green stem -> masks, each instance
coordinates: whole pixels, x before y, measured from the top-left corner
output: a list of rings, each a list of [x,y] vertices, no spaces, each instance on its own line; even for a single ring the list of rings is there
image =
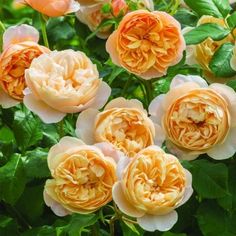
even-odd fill
[[[118,218],[115,216],[113,216],[110,221],[109,224],[110,230],[110,234],[111,236],[115,236],[115,222]]]
[[[61,139],[64,135],[64,122],[62,119],[57,125],[58,132]]]
[[[42,33],[44,44],[48,49],[49,47],[50,49],[47,35],[46,26],[46,21],[41,13],[40,17],[41,23],[41,27]]]
[[[132,77],[130,76],[129,76],[122,91],[122,92],[121,96],[124,97],[132,81]]]
[[[146,97],[147,101],[147,106],[150,104],[153,98],[153,88],[152,81],[150,80],[143,80],[143,83],[145,87],[146,93],[147,99]]]

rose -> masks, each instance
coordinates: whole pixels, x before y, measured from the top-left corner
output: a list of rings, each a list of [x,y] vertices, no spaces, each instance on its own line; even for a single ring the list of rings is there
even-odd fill
[[[152,120],[157,124],[161,124],[166,134],[166,143],[168,148],[180,158],[190,160],[197,158],[201,154],[206,153],[211,157],[218,160],[230,158],[236,152],[236,94],[233,89],[225,85],[214,83],[208,87],[207,83],[200,76],[189,76],[177,75],[173,80],[170,86],[170,90],[165,96],[164,94],[157,97],[152,101],[149,108],[149,112],[152,116]]]
[[[124,157],[119,160],[117,167],[117,171],[119,180],[113,187],[112,193],[113,199],[122,212],[132,217],[136,217],[139,225],[144,229],[148,231],[156,231],[154,230],[165,231],[170,230],[177,220],[177,213],[174,209],[184,204],[190,197],[193,191],[191,185],[192,180],[189,172],[183,168],[177,158],[172,155],[166,153],[157,146],[151,146],[141,150],[133,159],[128,159]]]
[[[122,98],[117,98],[108,103],[103,112],[93,109],[89,109],[81,113],[78,118],[76,125],[76,135],[89,144],[97,142],[108,142],[114,145],[119,150],[123,152],[130,157],[132,157],[142,149],[155,143],[161,145],[164,139],[163,131],[159,125],[154,126],[153,122],[148,118],[147,113],[144,109],[142,103],[135,99],[129,100]]]
[[[63,216],[72,213],[78,213],[85,214],[93,212],[105,205],[112,200],[112,187],[116,180],[116,164],[112,157],[107,155],[103,150],[95,146],[89,146],[85,144],[80,140],[70,137],[63,137],[58,144],[54,145],[50,150],[48,154],[48,165],[53,179],[47,180],[45,185],[44,194],[45,203],[53,210],[53,212],[59,216]],[[110,146],[108,144],[104,144],[105,147]]]
[[[76,0],[83,6],[90,6],[95,5],[99,3],[100,3],[104,4],[110,1],[111,0]]]
[[[58,52],[56,51],[42,55],[33,61],[30,67],[26,72],[26,81],[28,88],[25,92],[24,103],[28,109],[34,112],[46,123],[55,123],[63,119],[64,116],[68,113],[76,113],[86,109],[89,107],[98,108],[98,109],[104,106],[110,94],[111,90],[109,86],[106,83],[99,79],[99,75],[97,68],[83,52],[70,50],[67,50]]]
[[[137,75],[144,79],[149,79],[166,75],[168,67],[175,65],[181,60],[183,52],[185,48],[185,42],[183,37],[181,34],[181,28],[179,23],[171,16],[164,12],[157,11],[151,12],[143,10],[138,10],[128,14],[123,18],[118,27],[107,40],[106,47],[107,52],[110,54],[112,60],[116,65],[121,66],[128,70],[128,71]]]
[[[211,60],[216,51],[225,43],[229,42],[233,43],[234,39],[232,35],[230,33],[227,37],[222,40],[218,41],[214,41],[212,38],[208,38],[199,44],[195,45],[191,45],[187,46],[186,51],[187,56],[186,57],[186,61],[188,65],[198,64],[201,66],[204,71],[205,76],[209,82],[220,82],[224,83],[227,79],[223,78],[216,78],[209,66]],[[197,26],[208,23],[213,23],[221,26],[225,28],[226,28],[226,24],[224,20],[225,19],[214,18],[216,17],[210,16],[202,16],[199,20]],[[192,29],[194,29],[192,27],[188,27],[183,30],[183,33],[186,33]]]
[[[90,29],[92,31],[99,31],[95,34],[100,38],[105,39],[109,37],[109,36],[112,32],[112,27],[111,23],[110,25],[103,26],[98,30],[98,28],[104,20],[112,19],[112,18],[127,14],[128,11],[130,10],[128,5],[125,0],[112,0],[110,4],[111,9],[111,13],[105,13],[102,11],[103,5],[104,7],[104,2],[103,2],[99,4],[94,4],[87,6],[82,6],[78,12],[76,14],[77,18],[83,23],[87,25]],[[153,0],[143,0],[139,1],[135,0],[133,2],[137,4],[138,9],[146,9],[153,10],[154,8],[153,4]]]
[[[80,7],[79,3],[74,0],[29,0],[15,0],[15,4],[16,6],[25,4],[30,6],[37,11],[50,17],[56,17],[64,15],[70,13],[78,11]]]
[[[23,24],[22,25],[9,27],[3,34],[3,48],[4,50],[0,57],[0,83],[1,87],[0,94],[0,103],[4,108],[8,108],[13,106],[17,104],[23,100],[23,91],[26,87],[25,78],[25,71],[30,65],[33,59],[37,57],[43,53],[49,52],[50,50],[38,44],[37,43],[39,39],[39,34],[37,30],[31,26]]]

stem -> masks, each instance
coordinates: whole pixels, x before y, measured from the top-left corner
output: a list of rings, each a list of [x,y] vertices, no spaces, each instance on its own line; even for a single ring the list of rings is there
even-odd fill
[[[143,83],[145,87],[147,98],[147,104],[148,106],[151,102],[153,98],[153,88],[152,81],[150,80],[143,80]]]
[[[115,236],[115,222],[118,218],[115,216],[113,216],[110,221],[109,223],[110,229],[110,234],[111,236]]]
[[[49,47],[50,49],[47,35],[46,26],[46,21],[41,13],[40,17],[41,23],[41,27],[42,33],[44,44],[48,49]]]
[[[58,123],[57,127],[60,138],[62,138],[64,135],[64,121],[62,120]]]
[[[127,90],[129,87],[132,81],[132,77],[130,76],[129,76],[122,91],[122,92],[121,96],[124,97],[126,92],[127,92]]]

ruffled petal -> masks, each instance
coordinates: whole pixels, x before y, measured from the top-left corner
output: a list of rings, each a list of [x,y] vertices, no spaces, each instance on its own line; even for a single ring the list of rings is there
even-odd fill
[[[95,142],[93,133],[94,131],[94,126],[96,117],[99,112],[98,110],[90,108],[80,113],[76,123],[76,132],[75,130],[77,137],[78,137],[85,141],[88,144],[92,144]]]
[[[23,100],[25,106],[30,110],[39,116],[42,121],[47,124],[56,123],[57,123],[63,119],[66,115],[66,113],[63,113],[58,111],[47,105],[47,104],[40,100],[36,99],[32,93],[25,95],[25,96]]]
[[[158,96],[154,99],[152,101],[149,106],[149,110],[148,108],[149,113],[153,119],[151,118],[154,122],[160,125],[161,125],[162,121],[162,118],[165,113],[165,110],[163,106],[163,102],[166,96],[165,94],[162,94]]]
[[[12,98],[6,93],[4,93],[6,92],[1,89],[3,88],[0,88],[0,105],[5,109],[13,107],[19,104],[20,102]]]
[[[176,211],[173,211],[168,214],[164,215],[157,215],[159,216],[145,214],[143,217],[137,218],[137,221],[138,223],[144,230],[153,232],[157,230],[162,231],[167,231],[171,229],[174,226],[178,219],[178,215]]]

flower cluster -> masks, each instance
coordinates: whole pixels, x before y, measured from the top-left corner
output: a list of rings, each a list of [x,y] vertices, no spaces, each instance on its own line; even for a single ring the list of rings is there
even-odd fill
[[[182,166],[180,160],[193,160],[203,153],[218,161],[232,157],[236,151],[236,92],[225,84],[213,83],[209,85],[202,77],[197,76],[176,74],[172,76],[169,91],[154,98],[146,110],[139,100],[111,96],[112,89],[101,77],[96,65],[84,52],[71,49],[58,51],[39,45],[39,32],[31,26],[24,25],[9,27],[3,35],[3,52],[0,57],[0,104],[5,108],[14,106],[21,102],[45,123],[50,124],[60,122],[69,114],[78,114],[75,130],[77,137],[62,137],[60,141],[49,149],[47,160],[52,178],[46,181],[44,192],[44,201],[56,215],[61,216],[75,213],[88,214],[98,210],[113,200],[119,209],[119,213],[135,218],[140,226],[147,231],[168,231],[177,221],[178,215],[175,209],[184,204],[193,194],[191,173]],[[85,24],[101,38],[107,38],[106,49],[114,65],[121,67],[144,84],[166,75],[170,67],[179,63],[183,58],[183,54],[186,49],[188,64],[199,64],[207,75],[212,74],[209,63],[216,51],[226,42],[234,43],[234,33],[217,42],[210,38],[198,45],[186,47],[180,24],[175,18],[163,11],[154,11],[153,1],[144,0],[134,1],[138,10],[133,11],[126,0],[111,0],[77,1],[71,0],[49,1],[19,0],[17,4],[27,5],[49,17],[58,17],[75,11],[78,19]],[[217,19],[211,16],[204,16],[199,20],[198,25],[213,22],[222,26],[226,24],[223,19]],[[102,25],[105,20],[115,20],[117,25],[116,30],[110,25]],[[236,48],[230,66],[235,69]],[[103,12],[108,3],[109,12]]]

